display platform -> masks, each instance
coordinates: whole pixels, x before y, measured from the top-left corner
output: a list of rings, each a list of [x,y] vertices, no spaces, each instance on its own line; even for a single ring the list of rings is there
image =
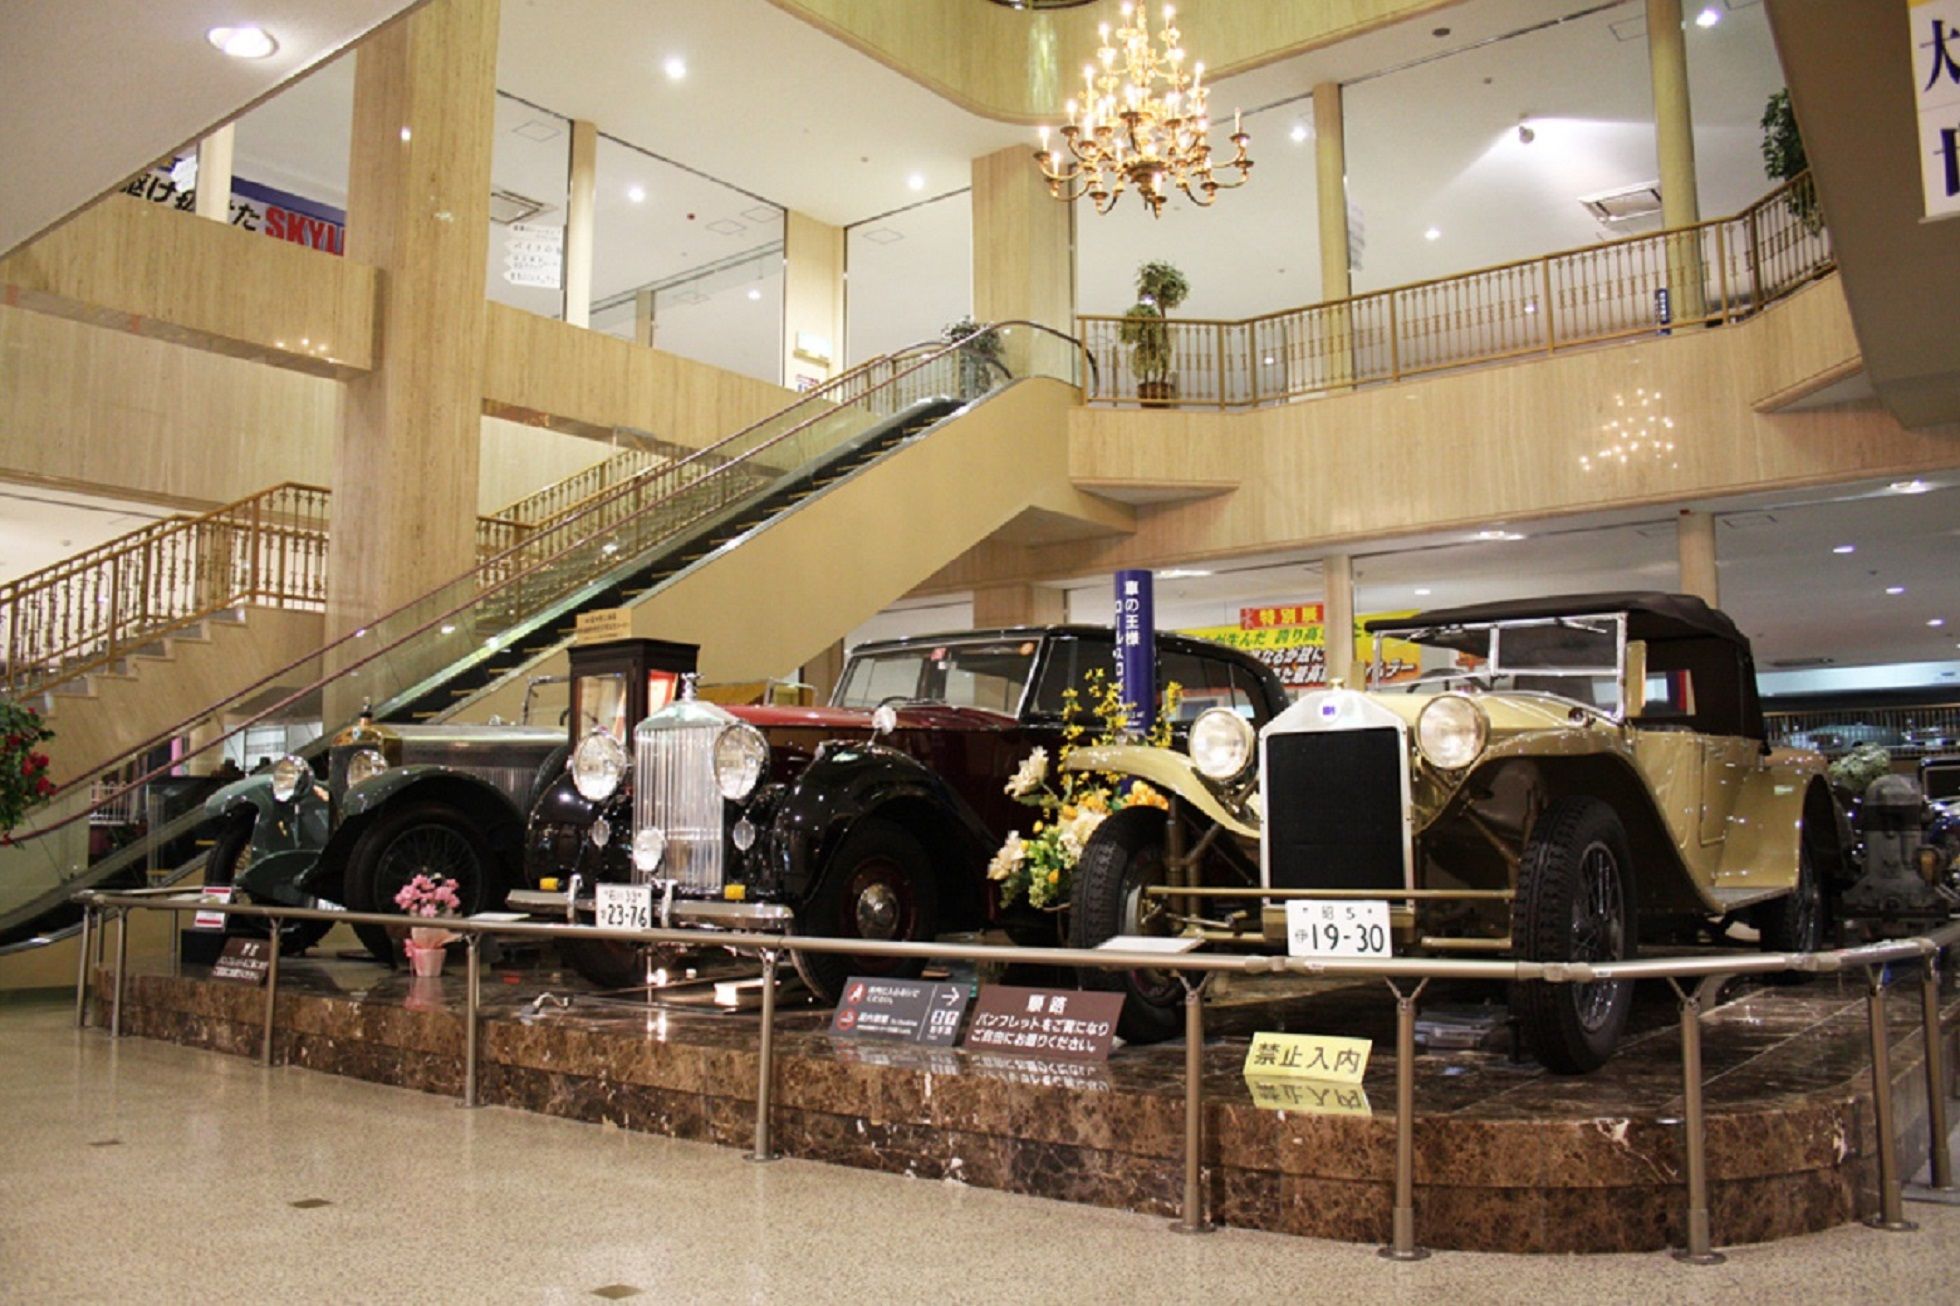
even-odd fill
[[[1039,1062],[830,1038],[827,1012],[786,993],[778,1013],[775,1144],[785,1155],[1171,1216],[1182,1194],[1183,1044],[1119,1048],[1105,1067]],[[1415,1211],[1424,1246],[1524,1253],[1656,1250],[1685,1242],[1679,1041],[1671,993],[1642,987],[1633,1031],[1609,1066],[1588,1077],[1556,1077],[1497,1049],[1422,1052],[1416,1082]],[[1362,1242],[1389,1238],[1394,1129],[1393,1003],[1379,982],[1240,980],[1207,1009],[1205,1180],[1212,1219],[1233,1226]],[[1717,1245],[1766,1241],[1838,1225],[1877,1210],[1864,988],[1849,979],[1824,978],[1797,986],[1746,989],[1703,1019],[1713,1236]],[[479,1083],[481,1102],[747,1149],[753,1137],[758,1020],[754,1012],[715,1010],[704,988],[663,991],[657,1004],[600,997],[567,970],[498,966],[484,968]],[[275,1062],[437,1093],[462,1093],[461,971],[421,980],[365,962],[303,958],[283,962],[274,1038]],[[256,1058],[263,1028],[263,991],[186,968],[181,975],[130,974],[123,1016],[124,1032]],[[1361,1099],[1352,1094],[1255,1090],[1240,1074],[1250,1036],[1257,1028],[1366,1036],[1376,1040]],[[1926,1115],[1918,986],[1903,984],[1889,1005],[1895,1099],[1906,1173],[1923,1163]],[[1425,1029],[1460,1040],[1501,993],[1435,985],[1424,999]],[[107,974],[94,987],[97,1023],[106,1022]],[[1944,1010],[1949,1046],[1960,1027],[1960,1001]]]

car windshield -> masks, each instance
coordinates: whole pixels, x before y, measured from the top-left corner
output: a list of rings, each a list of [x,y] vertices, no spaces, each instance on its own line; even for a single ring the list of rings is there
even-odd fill
[[[1437,690],[1454,683],[1462,687],[1553,694],[1617,715],[1621,708],[1621,622],[1615,614],[1467,625],[1450,625],[1395,632],[1392,637],[1420,647],[1422,672],[1412,681],[1402,682],[1412,690]],[[1383,640],[1376,638],[1376,661],[1381,661]]]
[[[958,706],[983,708],[1011,715],[1018,713],[1040,643],[1033,638],[909,645],[905,647],[853,653],[832,699],[834,707],[871,708],[888,701],[935,701]]]

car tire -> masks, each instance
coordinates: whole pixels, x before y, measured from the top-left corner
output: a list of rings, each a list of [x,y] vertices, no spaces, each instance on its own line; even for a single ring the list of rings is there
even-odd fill
[[[797,932],[815,936],[929,941],[937,936],[938,896],[931,861],[919,840],[899,825],[869,817],[859,822],[844,838],[806,909],[798,913]],[[916,977],[924,969],[924,960],[792,951],[792,962],[807,987],[824,1003],[834,1002],[852,975],[904,978]]]
[[[457,882],[461,916],[501,906],[504,886],[495,858],[476,826],[462,812],[439,802],[423,801],[384,812],[357,839],[349,855],[345,876],[346,906],[355,912],[394,913],[396,893],[417,874],[440,874]],[[392,964],[399,962],[407,920],[401,928],[356,923],[352,929],[376,959]]]
[[[1110,816],[1089,839],[1073,874],[1069,945],[1089,950],[1118,935],[1169,933],[1144,915],[1143,887],[1166,883],[1165,851],[1167,816],[1156,808],[1135,808]],[[1085,967],[1078,970],[1078,986],[1087,990],[1119,992],[1125,995],[1117,1032],[1129,1043],[1160,1043],[1182,1032],[1184,990],[1175,973],[1151,970],[1120,971]]]
[[[233,887],[249,862],[252,838],[256,823],[256,813],[248,810],[236,813],[225,820],[207,857],[204,882],[209,887]],[[288,920],[280,924],[281,955],[298,955],[315,945],[332,929],[332,921]],[[269,918],[226,914],[223,933],[228,937],[266,938],[269,934]],[[257,901],[249,896],[234,892],[234,901]]]
[[[1638,940],[1629,844],[1619,818],[1607,804],[1589,797],[1568,796],[1553,801],[1534,823],[1521,857],[1512,912],[1513,949],[1517,958],[1534,961],[1596,961],[1633,957]],[[1512,1007],[1523,1037],[1541,1064],[1556,1074],[1587,1073],[1605,1063],[1625,1028],[1632,1004],[1632,981],[1578,983],[1519,982],[1513,990]]]
[[[1814,952],[1824,943],[1826,909],[1825,888],[1810,841],[1804,838],[1800,843],[1798,884],[1792,892],[1760,906],[1751,915],[1760,935],[1761,947],[1766,952]],[[1774,981],[1791,982],[1802,977],[1796,971],[1769,977]]]

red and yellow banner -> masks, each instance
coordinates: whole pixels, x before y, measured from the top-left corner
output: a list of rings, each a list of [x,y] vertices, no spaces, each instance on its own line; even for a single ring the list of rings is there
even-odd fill
[[[1257,606],[1241,609],[1239,625],[1183,629],[1179,633],[1245,650],[1275,670],[1291,691],[1326,687],[1326,634],[1322,604],[1307,603]],[[1368,669],[1370,686],[1398,683],[1412,679],[1420,672],[1420,648],[1401,639],[1383,641],[1383,676],[1373,677],[1373,638],[1362,628],[1367,620],[1409,614],[1383,612],[1357,617],[1353,631],[1355,667]]]

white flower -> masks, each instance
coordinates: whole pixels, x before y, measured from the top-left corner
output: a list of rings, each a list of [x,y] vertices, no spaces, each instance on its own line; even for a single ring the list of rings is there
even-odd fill
[[[1075,816],[1061,825],[1059,835],[1060,841],[1071,862],[1079,861],[1087,842],[1094,832],[1107,817],[1107,813],[1081,808]]]
[[[1026,854],[1025,844],[1017,831],[1010,833],[988,865],[987,874],[990,880],[999,881],[1007,879],[1024,861]]]
[[[1015,798],[1025,797],[1041,785],[1047,775],[1047,755],[1045,749],[1036,746],[1004,787],[1004,792]]]

